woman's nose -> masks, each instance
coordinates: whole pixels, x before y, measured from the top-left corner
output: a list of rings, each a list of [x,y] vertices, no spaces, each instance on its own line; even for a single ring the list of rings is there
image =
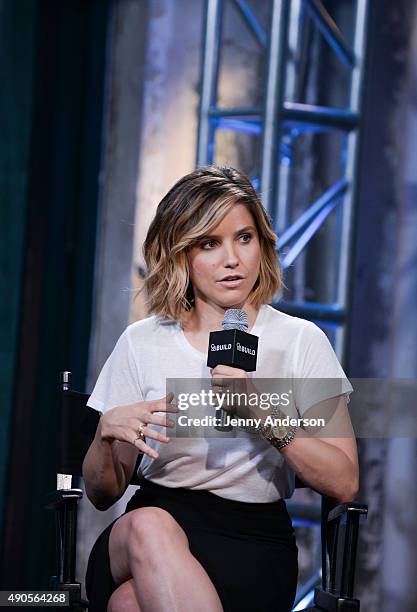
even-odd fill
[[[225,244],[224,247],[225,252],[224,255],[224,265],[228,267],[234,267],[238,265],[239,261],[234,245],[229,245]]]

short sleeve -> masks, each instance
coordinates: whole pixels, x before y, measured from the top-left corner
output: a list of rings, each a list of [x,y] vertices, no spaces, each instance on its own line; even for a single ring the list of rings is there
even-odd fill
[[[100,373],[92,393],[87,403],[87,405],[103,413],[117,406],[143,401],[143,395],[140,382],[139,372],[128,334],[127,328],[120,337],[115,346],[112,352],[105,363]]]
[[[345,395],[348,402],[353,388],[346,375],[325,333],[315,324],[308,322],[301,332],[296,353],[294,390],[296,407],[302,417],[310,407],[321,401],[340,395]]]

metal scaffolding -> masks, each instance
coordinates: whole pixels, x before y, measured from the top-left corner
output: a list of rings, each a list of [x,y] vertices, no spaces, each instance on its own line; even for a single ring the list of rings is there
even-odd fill
[[[270,31],[266,34],[246,0],[231,0],[248,26],[248,31],[259,46],[265,48],[267,65],[262,108],[219,108],[217,101],[217,90],[219,63],[222,51],[221,36],[224,0],[207,0],[204,38],[197,152],[197,166],[213,163],[215,159],[215,132],[219,129],[259,134],[262,141],[261,164],[258,181],[253,182],[262,194],[263,203],[274,221],[274,228],[279,235],[278,250],[289,249],[281,261],[284,272],[290,267],[335,208],[343,208],[342,221],[338,228],[338,256],[335,293],[335,299],[330,302],[293,301],[285,299],[279,301],[280,310],[315,321],[324,326],[331,325],[335,328],[334,348],[341,362],[345,361],[345,355],[353,240],[353,224],[357,185],[357,167],[362,93],[364,76],[364,63],[367,16],[367,0],[351,1],[356,5],[353,44],[349,46],[320,0],[269,0],[271,7]],[[308,14],[338,57],[351,71],[349,103],[347,108],[336,108],[300,103],[286,99],[293,78],[290,57],[291,46],[297,44],[297,30],[302,13]],[[288,187],[293,143],[302,134],[320,132],[346,133],[345,147],[341,154],[341,177],[308,206],[303,213],[290,224],[291,204]]]
[[[247,25],[248,33],[265,55],[265,77],[263,85],[263,101],[261,107],[233,108],[219,108],[218,103],[219,66],[222,54],[222,24],[225,7],[225,0],[206,0],[196,166],[216,163],[215,141],[216,130],[221,129],[258,135],[261,140],[261,161],[257,176],[252,178],[254,185],[262,195],[262,200],[273,221],[274,229],[279,237],[277,245],[284,273],[288,271],[332,213],[339,215],[335,228],[337,249],[327,264],[335,273],[330,275],[334,283],[332,290],[333,299],[328,301],[293,300],[284,297],[274,304],[279,310],[314,321],[326,329],[332,328],[334,348],[342,364],[346,364],[349,323],[348,313],[351,290],[355,207],[358,184],[357,176],[365,63],[368,0],[352,0],[352,39],[349,44],[321,0],[265,0],[270,6],[269,32],[260,23],[251,4],[245,0],[227,0]],[[319,32],[335,55],[349,73],[349,87],[347,104],[342,108],[302,103],[296,100],[296,70],[293,59],[300,41],[300,23],[308,19]],[[340,153],[340,176],[295,217],[291,195],[291,178],[294,144],[300,135],[325,133],[344,137]],[[321,579],[318,571],[297,594],[296,610],[308,604],[312,589]],[[298,508],[294,518],[306,525],[305,510]],[[311,519],[310,524],[320,524]]]

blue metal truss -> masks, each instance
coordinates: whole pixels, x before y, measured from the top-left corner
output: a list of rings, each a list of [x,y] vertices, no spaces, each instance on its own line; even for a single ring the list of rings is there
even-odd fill
[[[215,156],[215,132],[219,129],[249,134],[262,138],[262,162],[258,176],[253,179],[254,185],[263,195],[263,204],[274,220],[275,230],[280,237],[278,244],[280,250],[289,243],[290,237],[295,241],[282,260],[284,270],[294,262],[334,209],[343,207],[339,241],[340,246],[335,303],[329,305],[283,300],[276,305],[287,312],[317,321],[322,327],[335,329],[335,350],[343,363],[346,341],[346,314],[348,309],[351,261],[353,238],[352,232],[355,194],[357,188],[356,173],[358,143],[360,131],[360,111],[364,73],[364,58],[367,6],[367,0],[352,0],[356,6],[355,34],[352,49],[345,41],[342,34],[320,0],[270,0],[271,16],[269,32],[265,32],[246,0],[230,0],[247,25],[248,33],[267,54],[267,73],[262,108],[242,108],[222,109],[217,106],[217,85],[221,45],[221,31],[224,0],[207,0],[204,39],[197,153],[197,165],[213,163]],[[294,36],[293,31],[303,9],[311,18],[337,56],[351,71],[350,99],[348,108],[334,108],[284,100],[289,59],[288,42]],[[302,133],[333,132],[346,134],[346,145],[341,157],[344,176],[322,194],[292,226],[287,226],[290,204],[288,200],[288,166],[291,166],[293,143]]]
[[[357,186],[357,169],[361,122],[362,91],[365,74],[365,56],[368,4],[367,0],[351,0],[355,10],[353,45],[350,46],[320,0],[270,0],[271,16],[268,33],[261,25],[246,0],[230,0],[246,24],[248,32],[266,54],[266,73],[262,108],[219,108],[217,104],[217,87],[221,46],[221,35],[224,0],[206,0],[206,13],[204,35],[196,166],[213,163],[215,156],[215,134],[218,129],[244,133],[262,138],[262,159],[258,177],[253,178],[254,187],[263,194],[262,201],[273,220],[275,230],[279,236],[277,246],[284,271],[290,267],[334,211],[339,210],[337,268],[335,293],[336,299],[331,303],[322,303],[281,299],[275,306],[281,311],[308,319],[334,332],[334,348],[343,364],[345,355],[351,280],[354,217]],[[287,87],[291,74],[289,50],[297,45],[297,30],[302,15],[308,15],[338,58],[350,71],[349,103],[347,108],[335,108],[294,102],[286,99]],[[329,187],[289,226],[288,219],[292,218],[288,185],[292,162],[294,141],[302,134],[323,132],[346,135],[340,161],[341,173],[339,180]],[[289,501],[288,508],[295,524],[320,526],[320,516],[312,516],[310,506],[303,509]],[[314,587],[320,583],[320,570],[298,591],[294,610],[302,610],[310,603]]]

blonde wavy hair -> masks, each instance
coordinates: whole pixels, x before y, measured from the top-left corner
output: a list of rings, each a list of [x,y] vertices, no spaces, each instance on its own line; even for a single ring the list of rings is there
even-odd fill
[[[155,216],[149,227],[143,247],[143,252],[146,268],[143,288],[146,293],[146,305],[149,313],[183,322],[187,313],[194,307],[194,293],[190,279],[187,252],[204,236],[215,228],[235,204],[243,204],[253,216],[257,230],[262,254],[259,275],[249,296],[249,302],[257,308],[262,304],[270,302],[274,293],[280,289],[282,283],[279,263],[276,251],[276,236],[271,227],[271,221],[249,179],[239,171],[231,167],[204,166],[183,177],[172,187],[158,205]]]

